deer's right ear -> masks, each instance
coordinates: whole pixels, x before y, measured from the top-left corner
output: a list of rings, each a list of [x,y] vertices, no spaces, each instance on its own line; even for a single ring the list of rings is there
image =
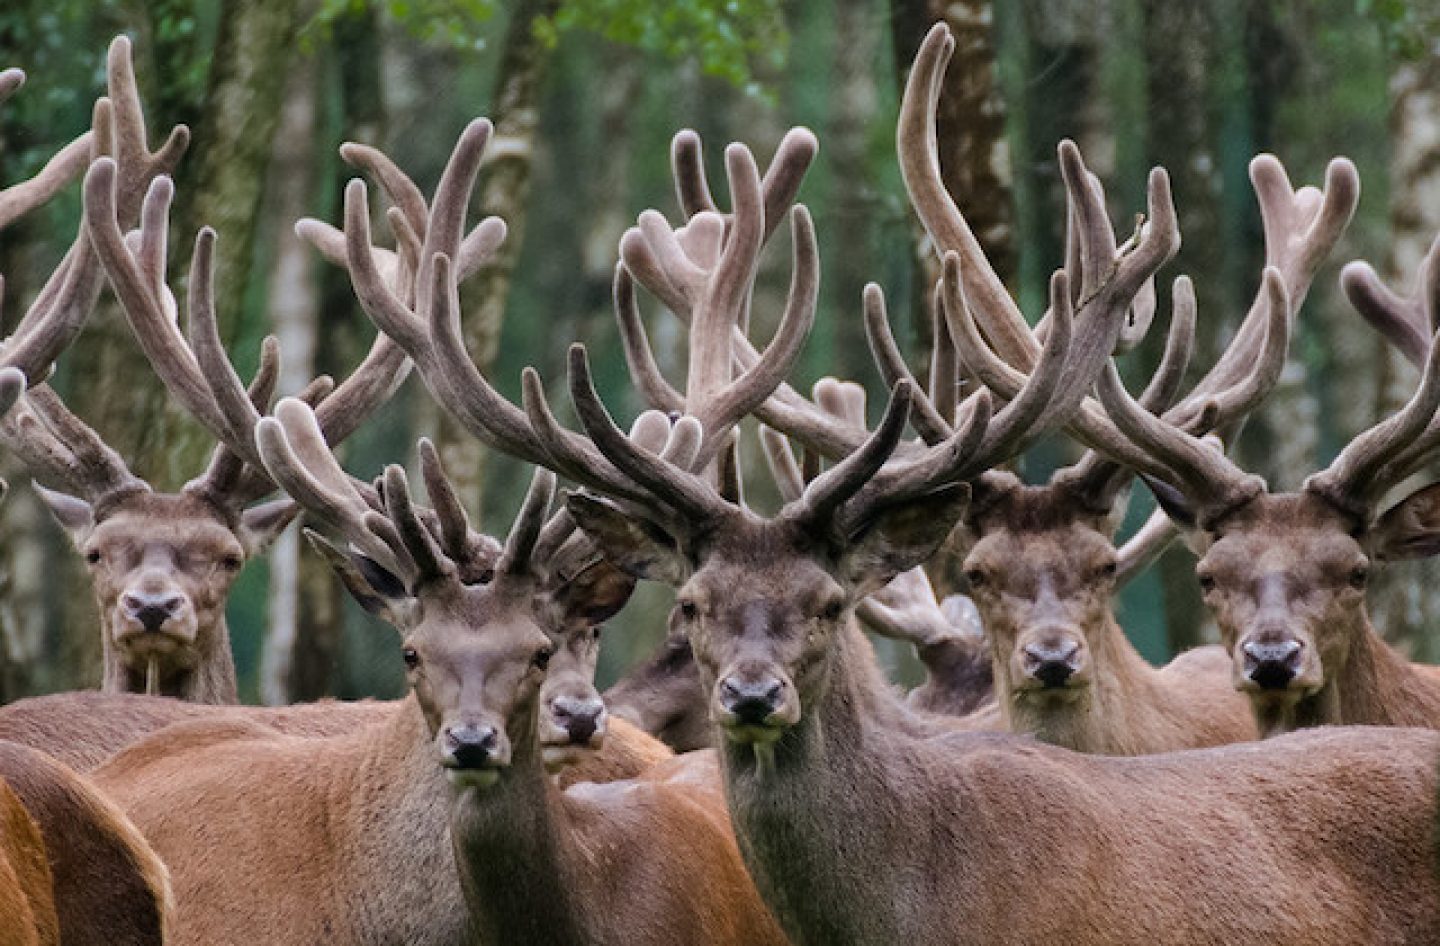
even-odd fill
[[[598,547],[611,563],[635,578],[652,580],[675,586],[682,584],[688,577],[688,565],[675,539],[660,527],[640,517],[627,514],[612,502],[583,493],[570,493],[566,498],[567,509],[577,525]]]
[[[90,503],[78,497],[45,488],[36,483],[33,489],[47,506],[56,522],[66,531],[77,546],[84,542],[94,527],[94,517],[93,508]]]
[[[414,608],[414,598],[408,593],[403,581],[372,559],[362,554],[343,551],[317,532],[304,528],[304,534],[313,547],[325,558],[356,602],[367,611],[398,628],[405,628]]]

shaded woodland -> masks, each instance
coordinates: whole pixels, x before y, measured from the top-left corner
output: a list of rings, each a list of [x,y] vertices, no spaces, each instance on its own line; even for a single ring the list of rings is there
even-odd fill
[[[668,142],[681,127],[701,132],[715,181],[724,141],[745,140],[765,161],[787,127],[803,123],[820,136],[821,153],[801,195],[815,215],[823,262],[820,312],[797,383],[831,373],[866,383],[873,409],[883,401],[860,319],[860,290],[870,280],[883,285],[917,373],[924,374],[934,262],[902,189],[893,145],[902,69],[935,19],[947,18],[959,43],[940,114],[942,171],[994,264],[1031,318],[1043,310],[1046,277],[1061,263],[1065,226],[1056,142],[1073,138],[1104,182],[1117,222],[1143,209],[1146,170],[1157,163],[1171,172],[1184,245],[1169,273],[1191,273],[1199,296],[1197,371],[1223,348],[1258,285],[1263,241],[1247,163],[1258,152],[1276,153],[1297,183],[1319,183],[1328,159],[1342,153],[1358,165],[1364,189],[1357,218],[1308,297],[1281,384],[1246,429],[1237,455],[1277,488],[1293,488],[1352,435],[1405,400],[1414,371],[1354,314],[1335,287],[1340,263],[1368,259],[1389,279],[1410,280],[1440,224],[1440,17],[1419,5],[1346,0],[1012,0],[831,0],[662,3],[643,0],[487,0],[79,3],[19,0],[0,12],[0,66],[23,66],[30,83],[0,114],[0,182],[22,179],[88,125],[110,37],[130,34],[153,128],[190,124],[196,142],[177,175],[176,248],[205,223],[221,233],[218,294],[225,337],[242,372],[254,370],[260,337],[276,331],[287,354],[286,392],[320,370],[346,375],[374,337],[343,272],[320,259],[291,229],[302,215],[336,222],[349,169],[337,155],[342,141],[371,142],[393,156],[428,192],[460,127],[482,114],[497,126],[475,207],[510,224],[504,251],[466,288],[465,325],[470,351],[505,395],[517,401],[523,365],[562,387],[565,339],[588,344],[605,400],[624,418],[637,413],[610,305],[617,239],[643,207],[672,209]],[[272,702],[401,692],[393,634],[359,611],[292,529],[265,559],[248,566],[231,601],[230,625],[244,700]],[[0,700],[97,683],[100,647],[81,561],[3,455],[0,473],[16,487],[0,510]],[[53,379],[66,401],[157,487],[174,489],[202,471],[212,442],[169,401],[107,299]],[[530,477],[520,462],[482,452],[414,380],[345,446],[347,467],[369,477],[425,434],[434,437],[481,528],[502,535]],[[1157,661],[1208,636],[1189,552],[1178,545],[1123,595],[1122,618],[1145,656]],[[1378,625],[1420,660],[1440,661],[1440,567],[1408,563],[1391,567],[1369,592]],[[81,205],[76,190],[0,235],[8,319],[16,318],[69,243]],[[612,623],[599,677],[606,683],[663,634],[666,590],[646,586]],[[782,308],[788,263],[772,252],[757,291],[755,315],[763,336]],[[663,369],[678,375],[685,355],[672,319],[649,320]],[[1025,473],[1038,476],[1075,455],[1075,446],[1058,439],[1030,452]],[[1147,377],[1161,353],[1158,332],[1125,367]],[[1127,521],[1137,526],[1154,506],[1138,489]]]

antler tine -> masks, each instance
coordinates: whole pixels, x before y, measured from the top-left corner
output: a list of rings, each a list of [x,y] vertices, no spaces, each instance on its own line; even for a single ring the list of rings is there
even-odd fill
[[[814,322],[819,285],[819,255],[813,224],[807,208],[796,204],[791,213],[793,254],[792,279],[784,312],[774,337],[757,362],[706,400],[696,400],[696,392],[687,392],[687,403],[698,408],[691,411],[700,421],[706,438],[696,459],[701,468],[708,464],[724,445],[731,429],[768,397],[790,372],[799,356]],[[717,359],[728,366],[730,362],[730,334],[727,330],[724,335]]]
[[[467,553],[470,530],[470,525],[467,513],[443,467],[438,451],[431,440],[421,437],[418,446],[422,477],[426,488],[426,492],[439,524],[442,548],[447,556],[454,560],[460,560]]]
[[[1360,185],[1355,165],[1341,157],[1328,163],[1323,193],[1310,186],[1294,191],[1282,163],[1271,155],[1260,155],[1251,161],[1250,176],[1261,211],[1266,249],[1266,266],[1278,269],[1288,296],[1291,320],[1299,312],[1318,268],[1342,236],[1358,204]],[[1238,379],[1248,373],[1257,347],[1266,333],[1266,290],[1263,283],[1231,342],[1212,367],[1192,389],[1186,399],[1201,402],[1238,383]]]
[[[1432,447],[1435,436],[1429,429],[1440,406],[1440,346],[1433,337],[1419,385],[1408,403],[1401,410],[1355,437],[1325,470],[1309,477],[1303,486],[1306,490],[1320,494],[1345,509],[1351,509],[1363,515],[1372,503],[1397,481],[1395,474],[1404,469],[1390,462],[1405,453],[1413,455],[1416,447],[1422,452]],[[1378,475],[1390,463],[1391,476]]]
[[[940,295],[941,288],[937,287],[932,295],[931,318],[932,346],[931,356],[929,401],[939,418],[948,426],[953,427],[960,398],[959,357],[946,320]],[[887,316],[885,323],[885,337],[893,340]],[[883,294],[879,301],[883,307]]]
[[[1431,333],[1440,328],[1436,318],[1440,311],[1440,236],[1436,237],[1423,260],[1416,278],[1416,284],[1410,296],[1403,297],[1388,288],[1369,264],[1362,261],[1352,261],[1342,269],[1340,279],[1342,289],[1352,307],[1415,366],[1420,367],[1425,363]]]
[[[881,422],[860,448],[812,481],[797,502],[788,506],[782,514],[808,522],[828,522],[840,507],[857,494],[877,473],[889,458],[898,444],[908,419],[913,387],[908,381],[900,381],[894,386]]]
[[[8,446],[26,465],[37,479],[49,479],[62,488],[95,502],[108,495],[148,490],[146,485],[132,474],[119,454],[105,444],[98,434],[70,411],[48,385],[36,385],[20,401],[21,406],[4,419],[5,437]]]
[[[803,474],[796,460],[789,441],[785,434],[761,424],[758,431],[762,452],[782,500],[788,504],[796,501],[804,494],[805,484]]]
[[[873,281],[864,287],[862,301],[865,330],[871,353],[885,383],[892,386],[902,380],[918,385],[903,357],[893,335],[887,314],[883,290]],[[953,434],[953,428],[943,412],[928,397],[915,397],[912,407],[911,423],[924,442],[931,445],[941,442]],[[953,357],[954,348],[948,344],[949,333],[947,328],[943,342],[937,332],[936,351],[947,346]],[[954,398],[950,397],[952,416]],[[953,382],[953,361],[950,369]]]
[[[517,515],[505,542],[505,548],[498,567],[499,571],[507,573],[521,573],[531,568],[531,558],[541,534],[555,492],[556,480],[554,473],[546,469],[537,467],[521,509]]]
[[[267,470],[275,481],[314,518],[337,530],[357,549],[396,574],[408,578],[416,577],[418,570],[398,532],[391,526],[378,526],[367,518],[373,511],[335,459],[319,430],[313,411],[296,398],[283,398],[276,405],[272,415],[262,418],[256,429],[257,447]]]
[[[797,196],[801,184],[818,151],[818,141],[809,129],[797,127],[789,130],[782,139],[762,180],[764,216],[764,240],[768,240]],[[704,171],[701,138],[692,130],[686,129],[677,133],[672,142],[672,168],[679,203],[687,219],[705,212],[719,213]]]
[[[1115,586],[1121,587],[1150,567],[1178,536],[1179,530],[1173,519],[1162,509],[1156,508],[1138,531],[1116,551]]]
[[[665,379],[657,364],[639,311],[634,280],[623,262],[618,262],[615,268],[612,286],[613,301],[628,369],[638,391],[651,407],[666,412],[679,413],[684,411],[684,396]]]
[[[380,185],[395,207],[401,212],[408,223],[416,233],[424,233],[429,217],[429,207],[423,194],[410,177],[397,166],[388,156],[378,149],[362,143],[346,142],[339,147],[339,154],[345,162],[355,168],[369,173]]]
[[[887,585],[863,599],[856,607],[856,615],[868,629],[885,637],[921,647],[954,634],[935,596],[933,587],[923,568],[918,566],[894,577]]]
[[[485,150],[494,129],[488,119],[478,118],[469,123],[458,138],[437,186],[429,220],[424,235],[417,278],[417,307],[423,312],[431,306],[429,294],[438,287],[438,282],[430,277],[438,256],[443,255],[453,262],[458,259],[464,235],[463,227],[468,204]]]
[[[11,368],[0,368],[0,418],[4,418],[9,411],[24,393],[26,385],[25,375],[19,369]],[[2,79],[4,73],[0,73]],[[0,86],[2,92],[4,86]]]
[[[939,22],[929,31],[918,51],[903,94],[896,136],[901,173],[911,203],[938,252],[958,252],[966,263],[967,292],[986,319],[986,333],[1004,360],[1022,370],[1027,370],[1039,355],[1040,345],[997,274],[985,259],[979,243],[945,187],[940,171],[934,118],[941,93],[943,74],[956,45],[948,26]]]
[[[367,527],[374,531],[375,520],[392,523],[417,571],[413,581],[420,582],[453,574],[455,565],[440,551],[430,530],[424,523],[414,502],[404,468],[397,464],[391,464],[384,470],[384,490],[386,514],[368,510],[364,518]]]
[[[571,397],[580,420],[595,445],[619,471],[643,487],[647,494],[637,497],[643,502],[655,500],[695,521],[706,521],[732,508],[704,479],[640,448],[617,427],[594,387],[584,345],[576,344],[570,347],[568,362]]]

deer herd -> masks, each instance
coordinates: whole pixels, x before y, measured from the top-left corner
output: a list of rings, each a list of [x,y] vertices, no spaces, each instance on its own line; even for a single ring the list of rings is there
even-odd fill
[[[1272,156],[1250,164],[1266,245],[1255,299],[1213,365],[1191,365],[1198,309],[1188,276],[1175,278],[1164,355],[1139,395],[1129,393],[1114,361],[1146,336],[1157,312],[1156,278],[1181,240],[1166,173],[1150,173],[1145,214],[1131,235],[1115,232],[1100,183],[1069,141],[1056,152],[1067,199],[1067,251],[1042,314],[1021,313],[941,181],[934,118],[954,39],[937,25],[919,50],[902,101],[896,148],[906,190],[937,260],[931,359],[922,384],[899,351],[879,285],[865,287],[860,315],[888,397],[876,423],[858,383],[826,377],[807,395],[787,383],[817,314],[820,261],[815,224],[797,196],[819,144],[804,128],[787,133],[764,170],[744,144],[723,152],[729,209],[712,193],[698,136],[681,131],[671,149],[679,218],[647,209],[619,242],[614,307],[635,393],[649,407],[624,429],[599,398],[584,345],[569,348],[566,391],[579,427],[564,424],[542,377],[526,367],[517,403],[483,377],[462,341],[459,288],[506,239],[501,219],[465,220],[492,126],[471,122],[429,197],[383,152],[352,143],[340,155],[379,188],[392,247],[376,243],[366,182],[348,184],[340,226],[302,219],[296,231],[346,274],[377,339],[353,373],[277,399],[279,344],[267,337],[247,386],[222,342],[214,288],[217,233],[199,230],[178,300],[168,271],[171,177],[189,141],[183,126],[152,149],[125,38],[114,41],[91,128],[30,179],[0,192],[0,229],[82,178],[83,221],[72,246],[0,349],[0,445],[37,480],[34,487],[87,563],[101,619],[103,688],[21,700],[0,708],[0,944],[1005,944],[1440,944],[1440,670],[1407,661],[1369,622],[1364,599],[1372,568],[1440,552],[1440,487],[1414,481],[1440,450],[1440,241],[1409,298],[1391,292],[1363,262],[1345,267],[1340,286],[1355,309],[1421,373],[1410,399],[1289,493],[1273,494],[1224,451],[1279,379],[1301,304],[1355,212],[1360,182],[1348,160],[1332,161],[1322,188],[1295,188]],[[393,627],[411,691],[404,699],[240,707],[224,609],[236,573],[300,515],[312,544],[360,605]],[[46,385],[51,370],[108,290],[167,393],[216,440],[210,464],[176,494],[155,491]],[[483,444],[535,467],[528,494],[504,537],[478,531],[428,440],[371,483],[348,474],[334,452],[414,371],[440,407]],[[1200,556],[1195,575],[1222,640],[1151,667],[1115,617],[1114,594],[1181,534]],[[676,591],[662,645],[602,696],[593,682],[603,626],[642,581]],[[761,257],[781,226],[788,228],[790,289],[774,319],[752,319]],[[685,328],[684,386],[663,376],[641,316],[642,294]],[[743,499],[740,424],[752,415],[781,507],[762,513]],[[1085,452],[1038,486],[1021,481],[1012,461],[1045,436],[1068,437]],[[915,647],[927,679],[907,695],[895,691],[862,627]],[[926,571],[943,547],[962,556],[963,595],[939,600]],[[1137,476],[1160,506],[1129,542],[1115,542]],[[15,69],[0,72],[0,101],[24,82]],[[767,344],[751,339],[758,321],[778,325]]]

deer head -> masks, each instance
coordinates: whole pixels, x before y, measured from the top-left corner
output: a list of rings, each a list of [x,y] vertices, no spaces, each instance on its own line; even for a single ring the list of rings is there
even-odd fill
[[[1102,377],[1098,394],[1119,429],[1141,451],[1139,468],[1170,517],[1194,532],[1202,554],[1196,574],[1233,658],[1236,686],[1249,693],[1263,729],[1270,732],[1305,724],[1345,722],[1343,704],[1358,699],[1350,671],[1369,672],[1379,642],[1365,612],[1365,590],[1371,569],[1384,561],[1427,556],[1440,550],[1440,488],[1426,485],[1385,508],[1384,496],[1422,466],[1440,441],[1440,424],[1434,420],[1440,401],[1440,345],[1424,349],[1423,374],[1411,400],[1398,412],[1355,437],[1326,469],[1310,476],[1298,492],[1270,495],[1263,483],[1185,431],[1145,410],[1128,395],[1113,369]],[[1418,298],[1406,301],[1387,293],[1367,270],[1349,266],[1344,282],[1355,304],[1379,323],[1386,317],[1412,335],[1432,328],[1436,249],[1431,250]]]
[[[428,723],[438,760],[454,784],[487,786],[495,783],[510,761],[513,746],[538,740],[552,766],[572,759],[575,752],[600,746],[605,730],[604,709],[592,682],[600,625],[627,601],[634,581],[600,558],[563,512],[546,519],[554,491],[554,475],[540,470],[504,544],[473,531],[429,441],[420,442],[421,470],[433,508],[420,507],[412,497],[402,467],[389,466],[377,491],[347,476],[329,451],[314,412],[304,402],[285,398],[257,430],[260,451],[273,476],[319,521],[337,530],[349,543],[343,548],[310,534],[358,602],[399,631],[410,684]]]

